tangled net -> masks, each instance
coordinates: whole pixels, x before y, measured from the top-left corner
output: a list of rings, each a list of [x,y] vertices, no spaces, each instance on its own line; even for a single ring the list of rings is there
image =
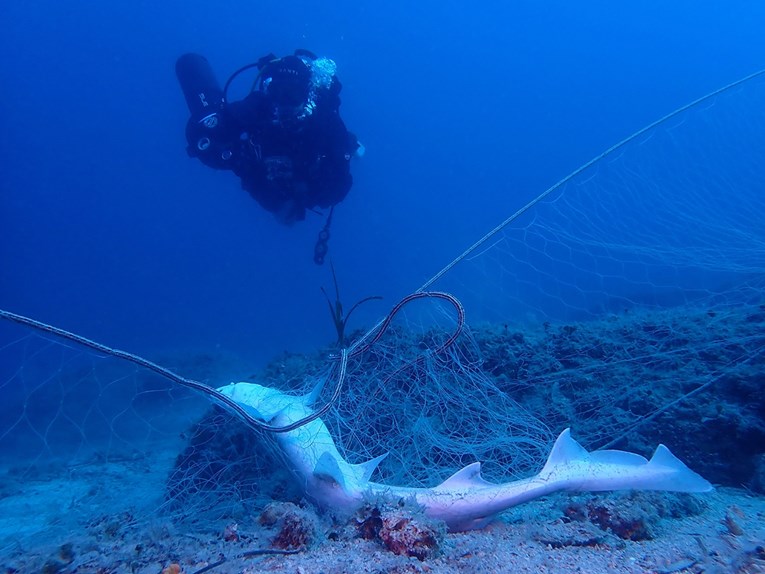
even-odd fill
[[[745,436],[746,456],[755,457],[765,440],[761,383],[765,342],[765,200],[760,187],[765,178],[765,83],[760,72],[687,105],[617,144],[527,204],[478,241],[344,350],[325,349],[312,356],[285,356],[251,379],[296,394],[322,386],[315,408],[350,462],[360,462],[387,452],[375,481],[430,487],[464,465],[481,459],[486,479],[503,480],[536,470],[546,456],[553,434],[568,425],[587,447],[613,445],[640,451],[662,441],[707,478],[734,481],[753,469],[739,465],[733,470],[709,466],[709,459],[724,460],[734,436]],[[0,325],[0,451],[14,455],[5,475],[15,484],[64,475],[74,501],[94,497],[78,479],[103,462],[146,475],[140,491],[126,482],[120,493],[101,493],[110,504],[123,506],[135,522],[151,520],[159,508],[202,524],[203,518],[236,516],[270,500],[298,496],[269,446],[272,432],[285,432],[257,420],[213,389],[234,380],[248,380],[240,364],[223,364],[214,357],[173,358],[171,369],[4,311]],[[93,524],[93,517],[75,503],[58,514]],[[7,543],[18,545],[26,530]]]

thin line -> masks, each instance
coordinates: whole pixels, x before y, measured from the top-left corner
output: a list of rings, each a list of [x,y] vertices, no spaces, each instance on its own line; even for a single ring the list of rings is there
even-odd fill
[[[526,204],[478,240],[421,286],[416,292],[424,291],[448,272],[455,266],[488,240],[556,190],[590,167],[643,134],[683,112],[711,98],[746,82],[765,73],[765,68],[707,94],[677,109],[635,132],[631,135],[610,147],[600,154],[584,164]]]
[[[107,346],[73,333],[36,320],[0,309],[0,318],[4,318],[82,345],[98,352],[121,359],[125,360],[154,372],[178,384],[204,393],[230,409],[252,427],[259,430],[281,433],[288,432],[315,420],[327,412],[340,395],[347,368],[348,352],[344,348],[341,352],[338,379],[331,399],[320,409],[308,416],[288,425],[282,426],[274,426],[261,422],[254,418],[238,403],[216,389],[197,381],[183,377],[155,363],[134,354]]]

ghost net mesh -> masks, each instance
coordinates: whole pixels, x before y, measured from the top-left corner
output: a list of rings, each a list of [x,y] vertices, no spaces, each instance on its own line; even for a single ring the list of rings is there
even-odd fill
[[[568,426],[587,448],[611,445],[647,453],[660,441],[712,481],[742,483],[765,440],[761,386],[765,324],[765,195],[761,184],[765,179],[765,81],[758,75],[676,112],[609,150],[514,214],[417,292],[449,293],[458,300],[434,295],[411,298],[385,323],[352,338],[346,375],[338,399],[323,417],[343,453],[353,463],[389,452],[373,480],[404,485],[433,485],[466,464],[480,459],[486,479],[500,480],[534,471],[543,461],[554,434]],[[8,321],[0,321],[0,494],[0,552],[5,560],[22,555],[42,541],[58,545],[79,528],[107,541],[151,536],[156,553],[173,554],[168,529],[221,533],[226,522],[250,515],[269,500],[297,500],[301,494],[280,465],[268,433],[257,432],[209,398],[147,369]],[[316,408],[328,401],[335,387],[337,349],[326,349],[313,356],[286,355],[254,375],[244,363],[213,356],[155,357],[166,367],[214,388],[232,381],[250,380],[288,392],[305,393],[323,381]],[[115,559],[138,560],[133,549]],[[743,458],[729,465],[733,450]]]

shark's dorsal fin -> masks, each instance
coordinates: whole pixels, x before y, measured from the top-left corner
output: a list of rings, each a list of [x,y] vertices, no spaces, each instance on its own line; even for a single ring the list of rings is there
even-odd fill
[[[682,470],[688,467],[681,461],[663,444],[659,444],[648,464],[661,466],[678,470]]]
[[[568,427],[559,435],[554,444],[546,462],[540,474],[543,475],[550,471],[554,468],[560,466],[564,466],[577,461],[583,462],[589,459],[590,453],[570,436],[570,430]]]
[[[344,490],[346,487],[346,481],[343,472],[337,459],[328,452],[323,452],[319,458],[314,468],[313,474],[318,477],[326,479],[328,478],[339,484]]]
[[[435,488],[445,490],[469,487],[479,487],[492,486],[492,484],[481,477],[481,462],[474,462],[458,471]]]

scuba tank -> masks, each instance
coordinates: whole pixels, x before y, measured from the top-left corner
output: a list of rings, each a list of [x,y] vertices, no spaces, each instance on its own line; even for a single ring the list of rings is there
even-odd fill
[[[219,85],[212,68],[206,58],[196,53],[186,53],[176,60],[176,74],[185,98],[190,114],[186,127],[187,151],[188,155],[200,159],[204,164],[217,169],[232,169],[232,159],[236,151],[237,142],[233,140],[226,118],[227,114],[222,113],[225,108],[225,94]]]
[[[192,53],[187,53],[178,58],[176,62],[176,74],[186,100],[191,116],[192,121],[197,121],[211,114],[217,113],[222,108],[224,100],[223,92],[219,85],[212,69],[207,59],[200,55]]]

